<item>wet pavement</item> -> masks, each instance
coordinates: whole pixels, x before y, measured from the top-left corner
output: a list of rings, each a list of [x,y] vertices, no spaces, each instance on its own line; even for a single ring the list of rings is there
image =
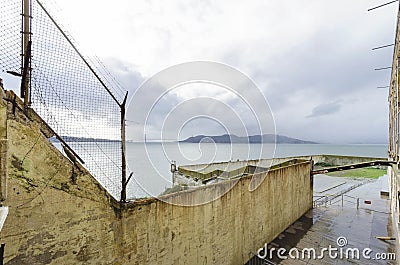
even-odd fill
[[[385,197],[381,197],[380,190],[388,191],[387,176],[374,180],[370,180],[363,185],[348,192],[332,201],[332,205],[322,206],[311,210],[282,233],[272,242],[267,246],[268,250],[265,259],[261,259],[256,256],[251,260],[247,264],[322,264],[397,264],[392,254],[395,250],[395,241],[388,240],[384,241],[375,237],[394,237],[391,230],[391,218],[389,200]],[[353,180],[326,176],[326,182],[314,183],[315,193],[320,192],[327,193],[333,186],[336,191],[338,184],[339,190],[344,189],[349,185],[353,185]],[[279,259],[277,251],[281,248],[281,254]],[[262,257],[265,251],[260,251]],[[357,198],[359,202],[357,207]],[[351,182],[343,184],[343,182]]]
[[[363,178],[353,178],[337,177],[333,177],[320,174],[322,175],[316,175],[314,178],[314,196],[318,196],[329,195],[337,193],[350,187],[359,184],[364,184],[370,181],[370,180]]]

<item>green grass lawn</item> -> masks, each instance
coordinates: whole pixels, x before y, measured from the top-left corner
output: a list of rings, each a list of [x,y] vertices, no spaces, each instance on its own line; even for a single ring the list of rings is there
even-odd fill
[[[355,169],[343,171],[341,171],[329,173],[327,175],[331,176],[340,177],[344,177],[363,178],[378,178],[384,175],[388,172],[384,169],[370,168],[358,168],[360,169]]]

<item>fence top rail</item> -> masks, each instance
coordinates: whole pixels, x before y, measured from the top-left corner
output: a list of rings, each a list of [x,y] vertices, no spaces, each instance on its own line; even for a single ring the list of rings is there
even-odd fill
[[[340,166],[329,167],[317,170],[312,171],[312,175],[323,174],[339,171],[350,170],[358,168],[370,167],[375,166],[390,166],[396,163],[397,162],[386,160],[377,160],[375,161],[362,162],[360,163],[352,164]]]

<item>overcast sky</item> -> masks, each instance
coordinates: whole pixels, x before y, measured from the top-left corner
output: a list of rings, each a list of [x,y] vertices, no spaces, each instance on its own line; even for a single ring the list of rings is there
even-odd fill
[[[387,90],[376,87],[389,85],[390,70],[374,71],[374,68],[391,66],[393,47],[372,51],[373,47],[394,43],[398,3],[370,12],[366,10],[385,2],[376,0],[337,0],[333,1],[313,0],[250,0],[246,1],[228,0],[224,1],[174,0],[101,1],[87,0],[47,0],[47,4],[72,34],[84,54],[98,56],[132,95],[143,81],[166,68],[176,64],[198,60],[208,60],[229,65],[239,70],[253,79],[268,101],[275,119],[276,133],[291,137],[327,143],[386,143],[388,129]],[[206,126],[197,120],[185,135],[223,133],[221,127],[213,120]],[[187,98],[190,88],[184,94],[174,93],[170,96],[177,100]],[[218,89],[207,88],[210,98],[220,93]]]

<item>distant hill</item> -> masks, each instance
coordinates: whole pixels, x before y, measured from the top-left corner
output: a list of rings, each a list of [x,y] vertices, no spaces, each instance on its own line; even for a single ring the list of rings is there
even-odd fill
[[[104,139],[96,138],[76,137],[71,136],[61,136],[62,139],[66,142],[120,142],[117,140]],[[50,140],[52,142],[59,142],[59,140],[55,137],[51,137]]]
[[[218,136],[211,136],[201,135],[190,137],[180,142],[194,143],[198,143],[202,141],[206,143],[208,142],[223,143],[270,143],[285,144],[283,143],[290,144],[317,144],[317,142],[307,141],[302,140],[281,135],[268,134],[262,135],[258,135],[248,136],[242,137],[234,135],[225,134]]]

